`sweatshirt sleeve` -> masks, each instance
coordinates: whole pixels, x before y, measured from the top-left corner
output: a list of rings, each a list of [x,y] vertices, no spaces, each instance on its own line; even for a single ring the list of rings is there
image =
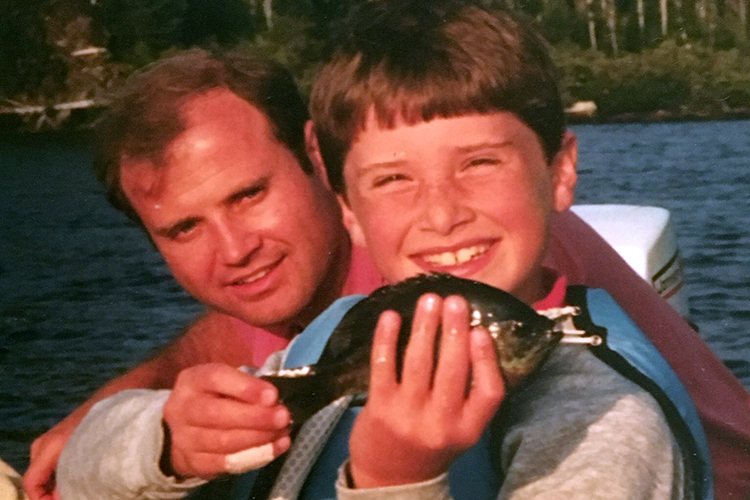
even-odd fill
[[[198,479],[179,481],[162,473],[159,464],[164,442],[164,434],[162,424],[162,409],[171,391],[129,390],[117,394],[96,404],[74,432],[63,451],[58,465],[57,486],[62,500],[97,500],[176,499],[185,497],[191,490],[206,482]]]
[[[340,468],[336,484],[337,500],[446,500],[452,500],[450,495],[447,472],[433,479],[418,483],[377,488],[358,489],[351,487],[348,483],[346,470],[348,466],[348,461]]]
[[[636,498],[646,500],[679,500],[692,498],[692,491],[680,448],[673,435],[660,407],[651,395],[610,368],[583,346],[560,346],[547,363],[521,392],[513,395],[499,421],[504,430],[500,453],[500,462],[504,480],[499,497],[504,500],[550,499],[625,500]]]

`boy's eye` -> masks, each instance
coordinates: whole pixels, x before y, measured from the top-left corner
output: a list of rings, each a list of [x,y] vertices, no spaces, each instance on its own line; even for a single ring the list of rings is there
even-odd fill
[[[372,185],[374,187],[381,187],[401,181],[409,180],[407,176],[403,174],[389,174],[389,175],[378,177],[373,180]]]
[[[476,158],[469,161],[467,166],[468,168],[482,166],[497,166],[502,164],[501,160],[497,158],[489,157],[483,157],[481,158]]]

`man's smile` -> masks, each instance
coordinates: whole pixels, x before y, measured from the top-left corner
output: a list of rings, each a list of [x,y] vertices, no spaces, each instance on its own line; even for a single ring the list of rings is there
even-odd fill
[[[252,272],[243,274],[242,276],[232,280],[228,284],[228,286],[240,286],[253,284],[265,277],[279,266],[286,255],[282,255],[269,263],[258,267]]]

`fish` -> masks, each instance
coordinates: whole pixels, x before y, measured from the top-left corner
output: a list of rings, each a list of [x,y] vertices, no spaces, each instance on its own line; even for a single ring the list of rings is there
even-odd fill
[[[342,396],[365,396],[369,387],[371,349],[376,326],[381,313],[387,310],[394,310],[402,317],[397,346],[397,375],[399,376],[417,302],[421,296],[431,293],[444,297],[458,294],[466,299],[470,308],[471,327],[483,326],[490,332],[507,393],[514,390],[546,360],[563,335],[555,326],[554,321],[540,314],[510,293],[480,282],[456,277],[446,274],[435,273],[420,275],[395,284],[379,288],[353,306],[334,329],[317,363],[311,365],[262,376],[278,388],[280,399],[290,412],[294,423],[300,425],[319,410]]]

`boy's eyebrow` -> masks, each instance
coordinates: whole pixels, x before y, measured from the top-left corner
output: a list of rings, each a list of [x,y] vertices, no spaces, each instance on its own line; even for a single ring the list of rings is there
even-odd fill
[[[405,165],[406,161],[404,160],[385,160],[383,161],[379,161],[369,162],[363,163],[361,167],[364,169],[379,168],[394,168]]]
[[[498,149],[508,147],[512,145],[514,141],[508,140],[504,140],[502,141],[484,142],[466,145],[457,146],[453,149],[459,153],[464,154],[486,149]],[[386,168],[395,168],[403,165],[407,163],[407,160],[398,159],[394,160],[388,160],[368,162],[361,165],[361,169]]]
[[[461,146],[457,146],[455,149],[459,152],[464,153],[473,152],[478,150],[487,149],[494,149],[507,147],[512,145],[512,140],[502,140],[504,141],[492,142],[485,142]]]

